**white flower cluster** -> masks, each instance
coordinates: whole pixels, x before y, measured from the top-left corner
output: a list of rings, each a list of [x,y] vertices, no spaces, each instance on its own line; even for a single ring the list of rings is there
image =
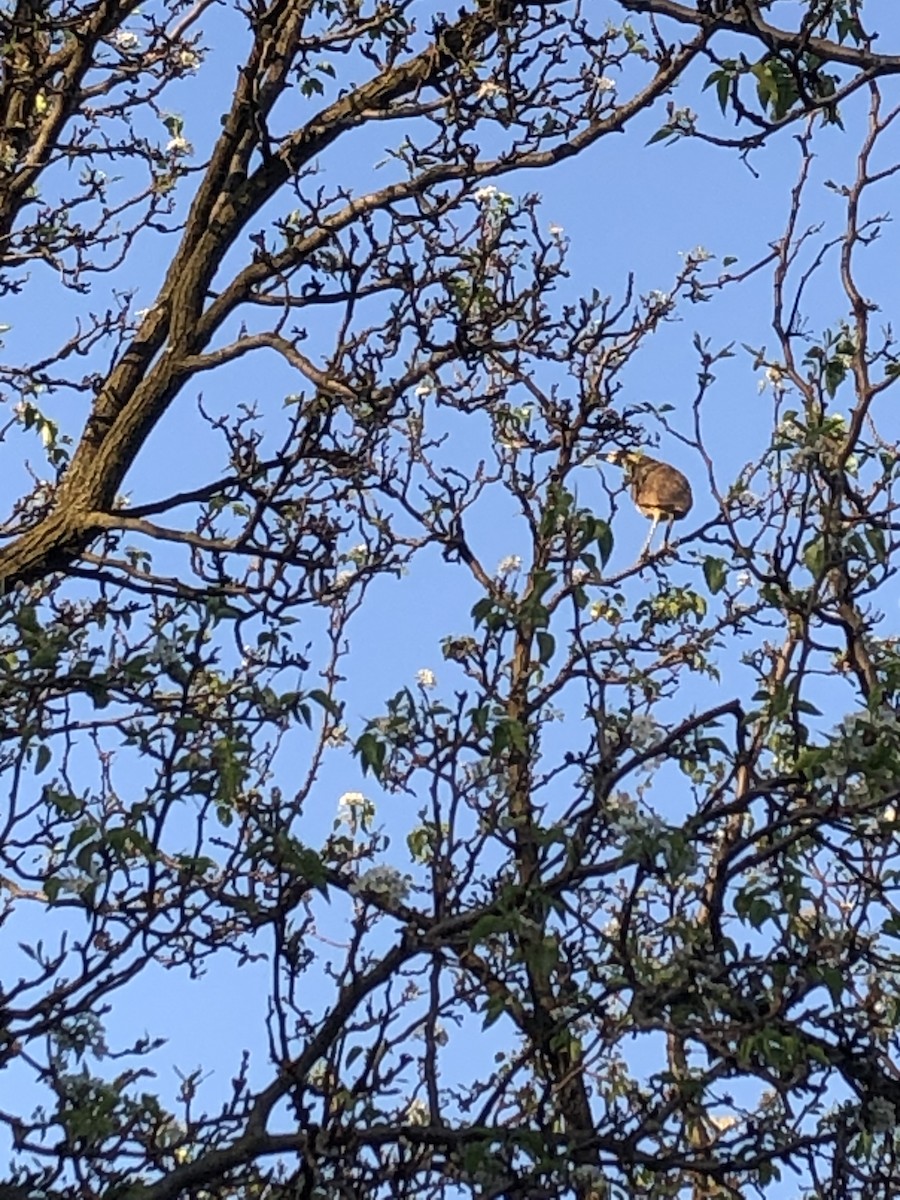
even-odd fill
[[[183,48],[178,51],[177,60],[178,64],[182,69],[190,71],[196,70],[200,66],[203,61],[201,55],[192,49],[188,48]]]
[[[131,31],[123,30],[117,30],[111,36],[111,40],[119,49],[127,52],[138,47],[140,40],[137,34]]]
[[[428,668],[423,668],[417,671],[416,678],[418,685],[422,688],[428,690],[433,690],[437,685],[437,680],[434,672]]]
[[[615,607],[604,600],[595,600],[591,604],[588,610],[589,616],[591,621],[605,621],[613,625],[619,624],[621,620],[621,614]]]
[[[482,204],[489,204],[495,201],[501,204],[509,204],[512,200],[512,196],[499,190],[495,185],[485,185],[474,191],[474,199]]]
[[[338,802],[338,814],[337,819],[339,823],[347,825],[354,832],[360,825],[365,828],[371,820],[374,815],[375,810],[373,802],[357,791],[343,793]]]
[[[653,289],[646,298],[646,302],[649,315],[656,318],[664,317],[674,310],[674,303],[671,294],[661,290]]]
[[[166,146],[167,152],[172,153],[178,156],[190,156],[193,152],[193,145],[185,138],[181,134],[171,138]]]
[[[411,878],[401,874],[395,867],[380,865],[369,868],[349,884],[351,894],[360,895],[368,893],[382,897],[391,902],[402,902],[409,896],[411,888]]]
[[[685,259],[687,265],[698,265],[708,261],[712,258],[712,254],[703,245],[699,245],[686,252],[680,252],[680,256]]]
[[[659,740],[660,730],[656,722],[651,716],[644,714],[634,714],[628,720],[628,730],[632,746],[639,750],[647,749]]]
[[[615,816],[632,814],[637,811],[637,806],[635,801],[631,796],[624,792],[614,792],[607,798],[605,806],[607,813],[611,816]]]
[[[776,365],[770,365],[766,369],[758,385],[758,391],[762,394],[770,385],[775,395],[780,395],[785,391],[784,372],[780,366]]]
[[[503,92],[502,88],[495,80],[484,80],[480,85],[476,93],[476,99],[486,99],[491,98]]]
[[[516,572],[521,568],[522,560],[519,555],[508,555],[501,560],[497,568],[497,576],[502,578]]]
[[[427,1126],[430,1122],[430,1110],[428,1104],[419,1097],[410,1101],[406,1110],[406,1119],[409,1124],[417,1126]]]
[[[792,415],[780,421],[775,430],[775,434],[778,439],[794,443],[803,441],[805,438],[805,429]]]

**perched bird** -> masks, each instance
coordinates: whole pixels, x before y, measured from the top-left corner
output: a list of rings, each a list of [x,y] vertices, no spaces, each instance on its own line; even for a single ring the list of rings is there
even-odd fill
[[[647,553],[658,525],[664,518],[667,522],[663,546],[667,546],[674,522],[683,518],[690,512],[693,502],[691,487],[684,474],[668,464],[653,458],[640,451],[615,450],[607,454],[607,460],[624,468],[634,502],[639,511],[652,521],[650,532],[641,552],[641,557]]]

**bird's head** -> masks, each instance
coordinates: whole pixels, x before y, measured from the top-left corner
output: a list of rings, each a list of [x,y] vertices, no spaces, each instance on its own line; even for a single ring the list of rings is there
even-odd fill
[[[642,451],[619,449],[615,449],[606,454],[607,461],[621,467],[626,468],[632,467],[636,464],[644,457]]]

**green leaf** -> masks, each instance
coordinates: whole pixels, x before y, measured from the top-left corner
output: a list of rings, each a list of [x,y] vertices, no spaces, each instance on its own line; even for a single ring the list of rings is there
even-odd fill
[[[845,983],[843,972],[837,967],[819,964],[817,968],[817,973],[829,991],[832,1000],[835,1004],[839,1003],[844,991]]]
[[[884,534],[880,528],[874,527],[870,527],[865,530],[865,536],[873,552],[876,562],[883,564],[886,560],[886,546]]]
[[[385,743],[379,739],[370,731],[362,734],[355,744],[354,751],[360,759],[364,776],[369,770],[377,778],[381,778],[386,757],[387,748]]]
[[[672,125],[665,125],[655,132],[645,144],[648,146],[665,140],[672,137],[675,131]]]
[[[600,555],[601,563],[605,566],[611,555],[613,548],[614,542],[612,530],[609,524],[602,520],[598,519],[595,524],[595,537]]]
[[[486,1029],[495,1023],[499,1018],[505,1014],[507,1009],[505,997],[501,994],[494,994],[489,996],[485,1008],[485,1015],[483,1024],[483,1028]]]
[[[713,557],[706,557],[703,564],[704,577],[711,593],[715,596],[725,585],[727,574],[725,562],[721,559]]]
[[[505,718],[497,722],[492,735],[492,754],[499,754],[510,748],[521,752],[525,751],[527,743],[525,727],[518,721],[513,719]]]
[[[479,600],[472,608],[471,614],[476,628],[487,619],[494,609],[494,603],[492,597],[486,596]]]
[[[548,664],[555,650],[555,640],[552,635],[544,631],[539,631],[536,636],[539,654],[539,661],[544,665]]]
[[[70,852],[78,846],[94,837],[96,833],[96,827],[90,823],[85,823],[75,828],[70,835],[67,844],[67,852]]]
[[[308,693],[308,699],[315,703],[325,710],[329,715],[336,718],[340,717],[342,710],[342,705],[334,701],[326,692],[321,689],[314,689]]]
[[[511,930],[511,922],[509,917],[496,914],[487,914],[477,919],[472,928],[469,935],[469,946],[474,947],[480,943],[485,942],[496,934],[507,933]]]
[[[813,576],[819,578],[825,565],[825,553],[824,538],[818,536],[806,546],[803,552],[803,561]]]

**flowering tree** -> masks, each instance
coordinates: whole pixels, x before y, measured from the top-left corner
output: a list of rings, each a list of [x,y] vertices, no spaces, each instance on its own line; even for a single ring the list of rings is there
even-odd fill
[[[421,1],[298,0],[238,5],[21,2],[3,16],[0,282],[10,315],[3,378],[9,514],[2,529],[2,729],[0,1058],[10,1080],[0,1112],[11,1164],[0,1193],[18,1198],[437,1197],[891,1196],[897,1194],[898,1016],[898,645],[883,609],[895,601],[899,447],[890,403],[900,352],[860,276],[886,221],[871,206],[900,169],[890,147],[898,112],[886,95],[900,66],[853,0],[816,0],[777,27],[774,2],[470,2],[451,20]],[[788,127],[798,136],[798,174],[785,190],[786,225],[749,266],[692,251],[662,291],[572,295],[566,238],[506,176],[586,153],[650,115],[652,143],[702,142],[749,158]],[[704,430],[710,399],[734,349],[696,337],[697,387],[686,412],[625,398],[623,380],[687,304],[723,303],[766,278],[773,333],[745,364],[763,383],[767,416],[739,472],[723,478]],[[230,1082],[218,1091],[191,1067],[174,1091],[155,1072],[178,1016],[153,1004],[163,971],[193,993],[215,972],[238,992],[247,963],[267,982],[259,1030],[235,1027],[220,1056]],[[696,509],[674,547],[629,555],[621,477],[597,471],[608,453],[665,440],[691,464]],[[434,629],[434,663],[364,715],[358,697],[375,669],[356,633],[373,610],[385,647],[401,636],[380,604],[389,583],[449,605],[449,625]],[[826,187],[842,207],[839,228],[807,221],[819,138],[854,138],[865,103],[855,173]],[[278,363],[285,393],[233,403],[227,393],[244,361]],[[169,459],[188,429],[194,475],[173,479]],[[133,289],[162,262],[157,293],[145,308]],[[132,1037],[113,1038],[125,1011],[140,1014]],[[502,530],[506,556],[489,558],[488,530]],[[816,332],[821,295],[830,295],[831,328]],[[386,157],[370,171],[372,138]]]

